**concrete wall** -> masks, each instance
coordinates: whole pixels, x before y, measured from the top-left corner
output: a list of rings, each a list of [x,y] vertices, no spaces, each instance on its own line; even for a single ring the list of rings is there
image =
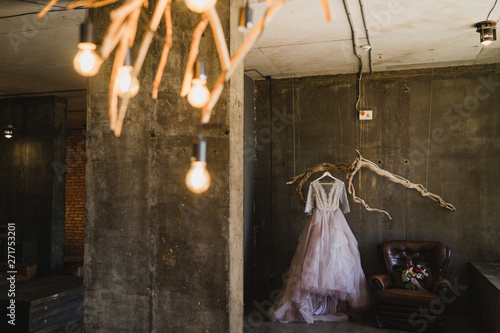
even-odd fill
[[[373,207],[381,208],[391,213],[393,221],[382,214],[367,211],[350,200],[351,212],[346,217],[359,243],[363,268],[367,277],[380,271],[376,253],[376,245],[386,240],[398,239],[419,240],[440,240],[453,249],[448,276],[454,283],[468,284],[467,262],[472,259],[484,261],[500,259],[500,231],[498,207],[500,203],[499,171],[500,161],[500,76],[497,65],[480,67],[465,67],[381,73],[363,76],[360,108],[374,110],[374,120],[360,123],[355,112],[356,90],[356,76],[350,75],[298,78],[256,82],[256,119],[255,212],[256,266],[254,300],[271,300],[272,291],[281,287],[283,274],[287,271],[306,219],[294,185],[285,185],[289,178],[319,163],[351,163],[356,155],[355,149],[359,148],[363,156],[389,171],[421,184],[456,206],[457,212],[448,211],[414,191],[390,182],[368,171],[363,171],[356,176],[354,184],[358,195]],[[466,309],[467,291],[448,307]],[[307,194],[309,182],[302,189]],[[318,172],[310,180],[320,177]],[[346,175],[336,174],[341,180]]]
[[[121,137],[117,139],[109,129],[107,91],[112,63],[107,62],[96,77],[90,80],[89,93],[86,190],[87,196],[85,255],[85,310],[84,325],[87,332],[242,332],[243,321],[243,68],[239,68],[225,89],[215,109],[210,123],[202,128],[208,143],[208,168],[212,178],[211,188],[200,196],[187,190],[184,179],[189,169],[193,142],[199,131],[200,111],[191,107],[179,94],[186,64],[193,31],[201,16],[190,12],[181,0],[172,3],[174,40],[157,100],[152,100],[150,91],[163,45],[165,30],[161,28],[152,44],[140,75],[141,91],[130,103]],[[241,42],[242,35],[237,32],[235,22],[241,1],[217,1],[217,8],[232,52]],[[212,33],[209,27],[202,38],[200,55],[207,64],[208,86],[212,87],[221,70]],[[92,13],[94,23],[102,35],[107,25],[109,11],[97,10]]]
[[[34,262],[38,264],[37,275],[41,276],[53,273],[63,273],[64,216],[64,196],[66,115],[66,100],[52,96],[42,97],[6,99],[0,100],[0,126],[2,130],[0,141],[0,224],[5,225],[12,222],[16,223],[16,262]],[[3,134],[3,127],[10,124],[15,127],[13,139],[6,139]]]

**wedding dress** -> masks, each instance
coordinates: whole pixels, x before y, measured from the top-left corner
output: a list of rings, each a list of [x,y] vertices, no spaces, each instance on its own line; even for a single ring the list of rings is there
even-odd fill
[[[348,320],[347,313],[339,312],[339,308],[356,309],[368,307],[370,302],[366,280],[361,264],[357,241],[348,225],[342,212],[346,213],[350,211],[344,183],[327,173],[310,183],[305,212],[311,213],[314,201],[316,207],[307,222],[302,233],[285,282],[280,295],[269,311],[272,320],[284,323],[295,321],[303,321],[310,323],[317,321],[327,321],[340,322]],[[334,179],[332,183],[322,183],[318,180],[327,175]],[[326,190],[329,186],[328,195]],[[338,306],[340,301],[342,306]]]

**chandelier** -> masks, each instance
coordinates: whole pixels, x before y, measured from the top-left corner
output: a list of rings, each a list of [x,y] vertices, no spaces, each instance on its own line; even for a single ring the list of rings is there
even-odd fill
[[[145,32],[140,43],[137,55],[133,63],[129,49],[134,45],[142,9],[149,6],[148,0],[126,0],[123,4],[110,12],[111,21],[108,27],[98,54],[93,38],[93,27],[89,20],[81,25],[79,49],[74,61],[75,70],[81,75],[92,76],[97,73],[102,63],[108,59],[112,52],[116,49],[109,85],[109,96],[108,101],[110,128],[118,138],[121,134],[124,120],[130,100],[136,95],[140,88],[138,77],[153,38],[163,16],[166,27],[166,37],[152,89],[152,98],[157,99],[160,84],[172,44],[173,32],[171,14],[171,0],[158,0],[150,18]],[[187,97],[189,102],[193,107],[201,109],[200,123],[205,124],[209,122],[213,110],[222,93],[225,84],[231,77],[262,33],[264,28],[276,13],[289,0],[266,0],[268,7],[263,17],[255,25],[251,21],[251,11],[247,4],[240,9],[239,31],[248,31],[248,35],[234,54],[230,57],[223,30],[215,5],[217,0],[184,0],[187,7],[193,12],[200,13],[201,17],[193,33],[190,50],[180,93],[180,97]],[[201,37],[209,24],[211,27],[222,70],[210,92],[206,86],[206,77],[203,63],[198,58]],[[81,0],[72,2],[66,8],[70,10],[80,7],[91,8],[105,7],[119,0]],[[42,18],[59,0],[51,0],[37,16]],[[321,0],[327,21],[331,21],[328,0]],[[194,156],[194,161],[199,163],[199,156]],[[204,141],[200,136],[197,147]],[[208,188],[200,185],[199,188],[204,189]]]

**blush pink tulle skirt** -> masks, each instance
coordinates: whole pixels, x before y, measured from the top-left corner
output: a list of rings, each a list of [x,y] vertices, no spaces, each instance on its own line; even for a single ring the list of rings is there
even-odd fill
[[[342,212],[338,209],[332,211],[316,209],[306,224],[302,233],[285,282],[280,295],[269,311],[272,320],[284,323],[299,321],[310,323],[317,321],[344,322],[348,320],[348,314],[357,310],[367,308],[370,304],[370,299],[366,279],[361,266],[358,244]]]

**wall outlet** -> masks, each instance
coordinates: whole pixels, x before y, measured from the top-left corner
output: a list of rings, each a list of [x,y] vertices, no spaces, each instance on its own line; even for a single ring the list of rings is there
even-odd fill
[[[373,118],[373,111],[371,110],[363,110],[359,111],[359,119],[362,120],[372,120]]]

